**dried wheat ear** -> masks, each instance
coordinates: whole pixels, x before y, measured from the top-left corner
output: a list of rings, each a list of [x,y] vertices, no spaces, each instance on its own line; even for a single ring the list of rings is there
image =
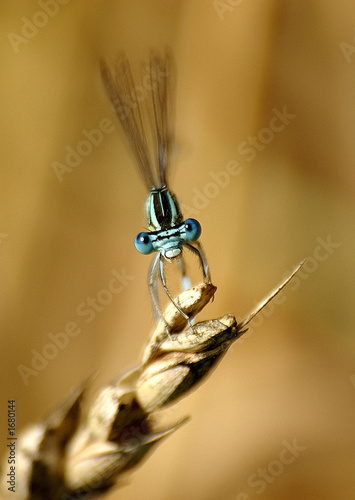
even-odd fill
[[[188,327],[187,322],[171,302],[164,313],[165,323],[161,320],[153,332],[143,352],[138,367],[121,378],[116,382],[103,388],[89,405],[89,409],[84,416],[82,402],[91,382],[87,382],[43,422],[32,426],[20,434],[17,444],[16,479],[15,493],[11,492],[12,498],[31,500],[67,500],[97,498],[112,488],[127,481],[127,472],[139,464],[151,448],[180,427],[187,419],[180,420],[167,428],[159,428],[153,414],[188,394],[216,365],[234,341],[246,331],[249,322],[290,280],[300,267],[302,262],[290,276],[250,313],[246,319],[238,324],[233,314],[227,314],[219,318],[201,322]],[[194,318],[208,303],[213,297],[217,287],[211,284],[202,283],[197,286],[183,292],[174,300],[189,318]],[[8,492],[5,468],[0,481],[4,492]],[[166,323],[169,328],[171,339],[166,335]]]

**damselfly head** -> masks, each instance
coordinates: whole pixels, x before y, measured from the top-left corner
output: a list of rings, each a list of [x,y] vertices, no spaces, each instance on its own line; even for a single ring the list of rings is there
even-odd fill
[[[176,226],[174,226],[164,230],[160,229],[156,231],[146,232],[142,232],[137,235],[135,239],[135,246],[138,251],[143,254],[149,254],[155,251],[160,253],[168,260],[173,259],[181,254],[182,250],[182,245],[197,241],[201,233],[201,227],[198,221],[194,219],[189,219]]]

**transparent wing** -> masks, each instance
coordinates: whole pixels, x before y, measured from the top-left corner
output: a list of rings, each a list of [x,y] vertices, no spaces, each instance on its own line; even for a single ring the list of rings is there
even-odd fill
[[[121,55],[118,59],[115,68],[115,78],[104,60],[101,60],[101,72],[103,83],[131,147],[146,185],[149,191],[153,187],[159,187],[155,178],[146,138],[144,131],[142,117],[136,90],[129,62],[125,56]]]
[[[159,181],[161,185],[166,185],[166,174],[169,160],[171,140],[168,119],[168,115],[171,108],[170,95],[170,89],[172,73],[172,57],[168,51],[162,56],[153,52],[150,57],[150,72],[155,128],[157,144],[158,170]]]

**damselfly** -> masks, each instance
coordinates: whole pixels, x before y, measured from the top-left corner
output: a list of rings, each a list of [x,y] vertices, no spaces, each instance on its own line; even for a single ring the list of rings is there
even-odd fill
[[[202,268],[204,283],[210,283],[210,274],[206,258],[198,239],[201,233],[201,227],[198,221],[191,218],[184,220],[175,195],[170,191],[167,181],[167,171],[170,159],[171,140],[168,122],[168,116],[170,108],[170,90],[171,57],[168,52],[162,56],[158,54],[151,54],[147,71],[143,80],[144,86],[135,86],[129,62],[125,56],[120,56],[116,64],[113,74],[105,62],[101,60],[101,74],[107,92],[136,159],[141,173],[149,192],[146,202],[146,212],[148,231],[139,233],[135,240],[135,248],[142,254],[157,253],[153,261],[149,275],[149,288],[155,312],[163,319],[159,304],[157,281],[160,278],[164,291],[180,313],[189,321],[189,317],[178,307],[167,287],[163,262],[177,260],[181,270],[183,288],[188,288],[190,284],[183,256],[183,246],[198,256]],[[149,98],[145,107],[148,112],[148,116],[153,123],[153,139],[155,143],[154,160],[152,161],[144,128],[140,102]],[[149,114],[149,103],[152,109]]]

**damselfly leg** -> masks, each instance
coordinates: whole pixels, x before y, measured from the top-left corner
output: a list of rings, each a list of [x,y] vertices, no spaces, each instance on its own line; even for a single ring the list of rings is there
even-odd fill
[[[178,258],[177,256],[177,261],[181,275],[181,287],[183,291],[188,289],[191,288],[191,281],[187,273],[186,265],[185,264],[185,260],[181,257],[183,256],[179,256]]]
[[[211,283],[211,278],[208,263],[204,252],[202,246],[199,241],[195,241],[194,244],[190,243],[187,243],[184,245],[199,257],[200,262],[203,273],[203,278],[205,283]]]
[[[193,320],[183,312],[170,293],[167,287],[165,275],[165,264],[167,260],[160,251],[155,257],[150,270],[148,283],[154,311],[158,319],[163,319],[168,336],[170,337],[169,330],[162,314],[159,298],[159,292],[157,284],[159,279],[166,294],[175,307],[187,321],[192,328],[193,326]],[[184,248],[189,250],[198,256],[203,274],[203,279],[206,284],[210,284],[211,282],[208,265],[202,247],[198,241],[193,244],[195,245],[186,243]],[[191,282],[186,269],[185,259],[182,254],[175,257],[181,274],[181,287],[183,291],[191,288]]]

